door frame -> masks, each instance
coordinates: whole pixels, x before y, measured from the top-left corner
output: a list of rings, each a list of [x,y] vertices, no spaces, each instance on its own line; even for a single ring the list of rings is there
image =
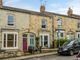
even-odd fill
[[[35,39],[36,37],[34,33],[29,33],[29,38],[28,42],[29,40],[28,44],[29,42],[28,46],[30,46],[30,37],[31,39],[30,35],[34,35],[34,48],[36,45],[36,40]]]
[[[22,34],[22,41],[23,43],[23,39],[26,38],[27,49],[26,50],[28,51],[28,34],[25,33],[24,34]],[[23,35],[26,34],[27,36],[27,37],[23,37]],[[24,46],[23,49],[24,51]]]

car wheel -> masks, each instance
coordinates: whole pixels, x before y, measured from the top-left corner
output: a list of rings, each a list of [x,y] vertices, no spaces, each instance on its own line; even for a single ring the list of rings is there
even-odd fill
[[[73,51],[71,49],[70,54],[70,56],[74,55]]]

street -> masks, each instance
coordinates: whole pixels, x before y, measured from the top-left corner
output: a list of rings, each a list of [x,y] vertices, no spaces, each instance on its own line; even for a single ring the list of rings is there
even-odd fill
[[[61,56],[55,55],[52,55],[48,56],[40,57],[28,59],[22,59],[25,60],[75,60],[75,56],[77,55],[71,56]]]

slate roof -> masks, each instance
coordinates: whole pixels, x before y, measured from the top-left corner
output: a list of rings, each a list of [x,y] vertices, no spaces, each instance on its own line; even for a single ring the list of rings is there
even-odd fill
[[[79,19],[80,17],[79,15],[75,15],[71,16],[61,14],[50,12],[45,11],[44,13],[34,11],[23,9],[11,7],[6,6],[2,6],[4,7],[0,8],[1,9],[12,11],[21,12],[22,13],[26,13],[34,15],[46,16],[51,17],[54,15],[67,17],[70,18],[72,18]]]

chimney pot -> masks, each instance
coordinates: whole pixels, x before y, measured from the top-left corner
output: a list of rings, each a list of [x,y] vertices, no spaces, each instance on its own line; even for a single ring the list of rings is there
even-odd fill
[[[45,12],[45,7],[46,6],[42,5],[40,7],[40,12]]]
[[[3,4],[2,0],[0,0],[0,8],[2,8]]]

